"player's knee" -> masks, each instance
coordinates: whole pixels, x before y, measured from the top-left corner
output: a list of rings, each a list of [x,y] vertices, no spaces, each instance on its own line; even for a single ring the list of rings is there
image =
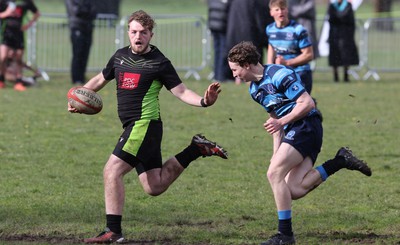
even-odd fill
[[[114,182],[118,177],[118,176],[115,171],[110,170],[105,168],[103,171],[103,179],[105,183]]]
[[[125,174],[125,172],[123,172],[117,168],[113,167],[110,167],[107,163],[103,170],[103,178],[105,182],[106,183],[110,182],[114,182],[118,180],[122,179]]]
[[[280,179],[280,175],[278,171],[274,169],[270,169],[272,168],[268,169],[266,176],[268,180],[270,183],[274,183],[279,182],[281,178]]]

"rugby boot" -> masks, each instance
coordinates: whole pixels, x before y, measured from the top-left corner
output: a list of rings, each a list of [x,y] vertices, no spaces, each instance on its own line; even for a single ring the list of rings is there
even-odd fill
[[[97,236],[92,238],[84,239],[84,243],[91,244],[103,244],[118,243],[122,243],[124,240],[122,233],[118,234],[113,232],[108,228],[107,228]]]
[[[344,165],[346,169],[359,171],[362,173],[367,176],[371,176],[372,175],[372,171],[371,170],[366,163],[362,160],[358,159],[348,147],[341,147],[338,151],[335,157],[335,158],[342,157],[343,157],[345,161]]]
[[[227,159],[228,155],[227,151],[223,149],[224,148],[218,145],[218,144],[207,139],[203,136],[199,134],[193,136],[192,141],[191,143],[197,146],[201,153],[203,157],[215,155],[220,157],[224,159]]]
[[[276,234],[269,238],[271,239],[261,243],[260,245],[292,245],[296,243],[295,240],[294,235],[290,236],[282,234],[282,233],[279,232]]]

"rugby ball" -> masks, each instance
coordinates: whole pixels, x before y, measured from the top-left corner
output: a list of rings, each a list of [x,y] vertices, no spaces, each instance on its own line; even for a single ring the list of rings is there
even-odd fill
[[[91,115],[99,113],[102,109],[103,105],[101,97],[94,91],[90,89],[80,86],[76,87],[74,87],[69,90],[67,94],[68,101],[70,105],[74,108],[80,113]]]

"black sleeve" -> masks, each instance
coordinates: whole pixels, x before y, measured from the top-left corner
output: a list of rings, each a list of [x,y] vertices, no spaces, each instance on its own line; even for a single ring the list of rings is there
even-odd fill
[[[115,66],[114,68],[115,53],[110,59],[107,64],[105,68],[102,71],[102,73],[105,79],[109,81],[115,78]]]
[[[160,79],[164,86],[169,90],[173,88],[182,83],[182,82],[176,71],[171,62],[167,59],[165,59],[162,63],[160,67]]]

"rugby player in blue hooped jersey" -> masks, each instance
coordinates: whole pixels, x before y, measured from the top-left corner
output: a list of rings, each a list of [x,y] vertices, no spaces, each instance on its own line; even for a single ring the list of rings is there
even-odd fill
[[[264,245],[285,244],[296,244],[292,228],[292,214],[291,207],[292,201],[303,197],[322,183],[330,176],[341,169],[357,170],[370,177],[372,172],[365,162],[356,157],[348,147],[341,147],[333,158],[314,169],[314,165],[322,145],[323,128],[320,116],[311,97],[307,92],[301,82],[299,75],[292,69],[286,66],[273,64],[264,66],[258,62],[260,57],[255,46],[250,42],[241,42],[233,47],[228,54],[228,61],[234,77],[250,83],[249,92],[254,101],[263,106],[270,116],[263,125],[266,131],[273,136],[273,152],[267,173],[267,177],[273,192],[278,216],[278,233],[265,242],[260,244]]]
[[[288,15],[288,9],[286,0],[272,0],[269,2],[270,14],[274,19],[274,23],[272,23],[266,27],[266,34],[268,37],[268,43],[267,64],[280,64],[289,66],[295,70],[300,76],[308,93],[311,94],[313,80],[312,77],[312,72],[309,63],[313,60],[314,56],[311,40],[307,31],[302,25],[297,23],[293,20],[289,20]]]

